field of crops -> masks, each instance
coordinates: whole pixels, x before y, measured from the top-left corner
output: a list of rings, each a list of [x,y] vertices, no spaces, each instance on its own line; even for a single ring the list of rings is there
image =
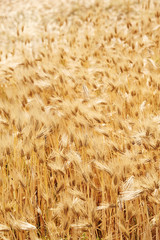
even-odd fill
[[[0,7],[0,240],[7,240],[142,240],[160,240],[160,1],[156,0],[53,0],[0,0]]]

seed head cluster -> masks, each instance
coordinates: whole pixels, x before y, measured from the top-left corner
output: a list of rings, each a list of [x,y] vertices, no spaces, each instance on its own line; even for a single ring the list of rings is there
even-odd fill
[[[90,0],[66,0],[14,0],[1,0],[0,5],[0,239],[9,240],[32,240],[41,239],[54,240],[74,239],[136,240],[158,240],[160,235],[160,78],[160,2],[156,0]]]

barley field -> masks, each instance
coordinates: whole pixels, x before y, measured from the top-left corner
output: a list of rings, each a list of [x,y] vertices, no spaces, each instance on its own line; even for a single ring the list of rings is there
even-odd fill
[[[160,2],[156,0],[55,0],[0,0],[0,7],[0,240],[7,240],[146,240],[160,240]]]

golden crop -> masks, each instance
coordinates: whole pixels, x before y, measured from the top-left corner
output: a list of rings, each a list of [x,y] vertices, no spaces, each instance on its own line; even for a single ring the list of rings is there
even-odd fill
[[[98,239],[109,240],[159,240],[160,232],[160,2],[156,0],[79,0],[14,0],[1,0],[0,5],[0,239],[7,240],[65,240],[94,240]]]

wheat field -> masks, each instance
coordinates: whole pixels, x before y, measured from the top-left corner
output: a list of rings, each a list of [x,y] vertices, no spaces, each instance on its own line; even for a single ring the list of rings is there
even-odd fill
[[[160,240],[160,2],[155,0],[58,0],[0,0],[0,7],[0,240],[7,240],[113,240]]]

